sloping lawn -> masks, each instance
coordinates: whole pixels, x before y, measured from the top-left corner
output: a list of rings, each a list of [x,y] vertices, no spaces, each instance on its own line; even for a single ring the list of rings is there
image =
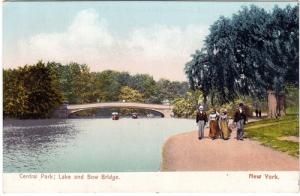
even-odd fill
[[[299,118],[297,114],[290,114],[278,119],[265,119],[257,122],[253,122],[246,125],[245,132],[247,137],[251,139],[260,141],[264,145],[275,149],[284,152],[288,153],[288,154],[299,158],[299,143],[297,142],[290,141],[279,139],[282,137],[290,136],[294,136],[299,137]]]

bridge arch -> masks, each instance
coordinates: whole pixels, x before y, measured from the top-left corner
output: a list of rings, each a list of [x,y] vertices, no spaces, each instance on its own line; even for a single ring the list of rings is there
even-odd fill
[[[68,113],[68,117],[70,117],[72,115],[77,113],[77,112],[93,109],[102,109],[113,108],[124,109],[122,108],[131,109],[140,109],[148,111],[152,111],[160,114],[163,119],[165,116],[165,115],[162,111],[154,109],[148,108],[131,107],[129,106],[123,107],[125,106],[121,107],[111,107],[105,106],[107,107],[98,107],[84,108],[72,110],[71,109]]]
[[[99,108],[99,109],[104,108],[126,108],[139,109],[143,109],[153,111],[160,113],[163,117],[167,118],[171,118],[173,115],[172,108],[174,107],[170,105],[154,104],[138,103],[132,102],[109,102],[105,103],[96,103],[69,105],[64,105],[59,108],[54,112],[53,117],[60,118],[68,118],[68,116],[74,113],[85,110]]]

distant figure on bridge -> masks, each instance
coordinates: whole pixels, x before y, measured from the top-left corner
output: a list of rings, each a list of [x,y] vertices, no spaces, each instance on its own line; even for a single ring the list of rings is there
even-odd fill
[[[203,110],[203,106],[201,106],[203,105],[199,106],[199,110],[198,110],[196,118],[196,122],[198,126],[198,138],[200,141],[203,137],[204,139],[204,129],[205,125],[207,122],[208,121],[206,113]]]

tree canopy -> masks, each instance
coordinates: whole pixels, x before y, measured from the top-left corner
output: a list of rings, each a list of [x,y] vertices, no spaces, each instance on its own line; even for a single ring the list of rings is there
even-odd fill
[[[196,51],[192,56],[192,60],[186,64],[185,69],[191,88],[202,90],[205,102],[208,96],[213,106],[216,101],[221,104],[227,103],[240,96],[250,96],[261,99],[265,97],[267,90],[273,90],[277,93],[284,90],[284,84],[292,84],[298,86],[299,62],[299,25],[298,6],[282,8],[275,6],[270,13],[261,8],[253,5],[249,7],[243,7],[239,12],[228,18],[222,16],[211,26],[209,35],[206,37],[204,47]]]
[[[61,102],[66,101],[70,104],[77,104],[101,102],[111,102],[124,100],[129,101],[149,103],[156,103],[160,104],[165,100],[173,101],[174,99],[185,95],[188,88],[187,82],[170,81],[164,79],[156,81],[149,74],[141,74],[131,75],[127,72],[120,72],[112,70],[105,70],[101,72],[91,72],[88,65],[84,64],[79,64],[74,62],[64,65],[54,62],[43,63],[41,61],[34,65],[28,65],[14,69],[3,70],[4,80],[4,116],[15,118],[43,118],[51,116],[51,113]]]
[[[144,98],[142,94],[138,91],[127,86],[123,86],[125,87],[122,87],[120,92],[119,99],[123,101],[123,100],[127,102],[143,102],[144,100]]]
[[[41,118],[50,117],[52,111],[62,103],[62,96],[58,84],[58,80],[54,72],[51,71],[50,65],[46,65],[40,61],[35,65],[27,65],[23,67],[16,70],[4,70],[3,74],[4,76],[3,86],[4,88],[4,116],[16,118]]]

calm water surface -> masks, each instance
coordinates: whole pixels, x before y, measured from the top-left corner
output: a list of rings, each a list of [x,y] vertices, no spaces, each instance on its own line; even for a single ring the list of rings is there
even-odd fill
[[[77,119],[55,120],[4,120],[3,137],[3,162],[4,172],[113,172],[138,171],[142,172],[151,171],[159,171],[162,155],[162,147],[165,140],[170,136],[179,133],[194,130],[196,127],[195,120],[154,118],[155,119],[121,119],[117,122],[110,119]]]

